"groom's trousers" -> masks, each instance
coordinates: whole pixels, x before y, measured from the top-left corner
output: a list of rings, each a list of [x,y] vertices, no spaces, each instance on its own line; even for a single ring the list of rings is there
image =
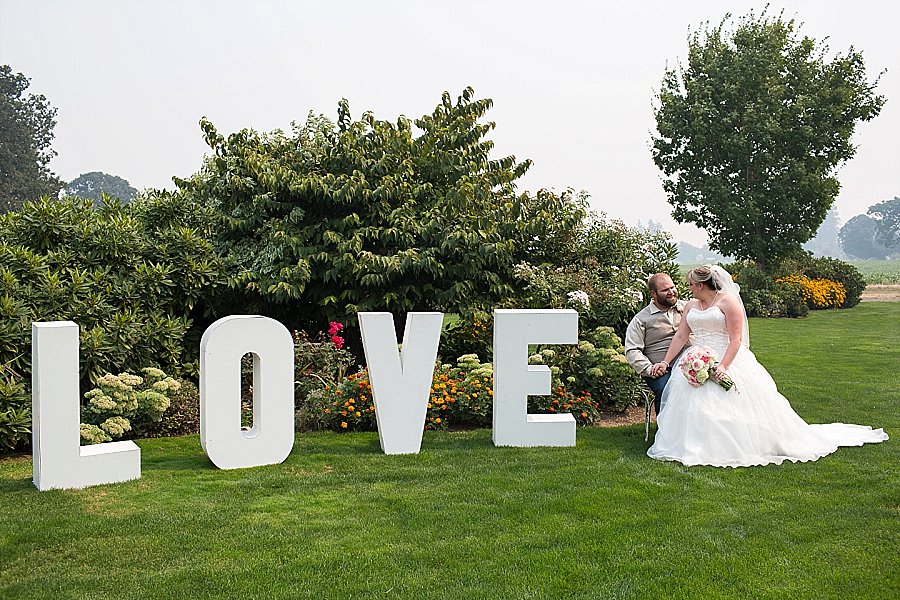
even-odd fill
[[[650,378],[646,377],[644,378],[648,386],[654,394],[654,407],[656,415],[658,416],[661,409],[661,400],[664,389],[672,372],[667,370],[664,374],[657,378]]]

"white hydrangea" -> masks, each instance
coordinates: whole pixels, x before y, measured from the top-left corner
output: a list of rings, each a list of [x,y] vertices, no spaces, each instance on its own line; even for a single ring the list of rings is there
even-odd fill
[[[569,301],[574,304],[582,307],[585,309],[590,309],[590,300],[588,294],[582,290],[569,291],[567,295]]]

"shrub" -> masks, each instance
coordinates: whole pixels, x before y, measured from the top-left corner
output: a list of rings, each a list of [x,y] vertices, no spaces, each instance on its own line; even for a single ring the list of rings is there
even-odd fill
[[[838,308],[844,305],[846,297],[846,292],[842,284],[825,279],[811,279],[798,275],[790,275],[776,280],[775,282],[797,287],[804,301],[809,308],[819,309],[830,308]]]
[[[857,304],[865,287],[865,282],[860,272],[850,264],[833,258],[814,258],[809,252],[782,261],[766,272],[752,263],[742,262],[725,265],[741,287],[741,294],[749,316],[775,317],[788,316],[805,316],[810,308],[826,308],[830,307],[849,308]]]
[[[31,426],[31,400],[20,377],[6,365],[0,365],[0,448],[12,450],[21,449],[30,442]]]
[[[489,427],[492,421],[493,395],[493,368],[491,364],[481,362],[476,354],[460,356],[454,364],[438,364],[435,368],[426,415],[425,429],[446,429],[450,427]],[[313,391],[308,398],[306,422],[310,427],[341,431],[376,431],[376,415],[368,373],[364,369],[347,377],[336,386],[330,386]],[[528,402],[529,411],[536,413],[572,413],[580,425],[594,424],[599,417],[599,406],[588,391],[573,395],[559,379],[559,367],[550,367],[554,377],[551,396],[531,396]]]
[[[857,305],[866,286],[865,279],[858,269],[849,263],[837,259],[826,257],[814,258],[810,256],[809,261],[805,266],[803,273],[808,277],[814,279],[824,279],[841,284],[846,292],[846,296],[839,308],[850,308]]]
[[[624,348],[621,340],[611,327],[599,327],[582,333],[582,340],[576,345],[564,345],[549,347],[538,346],[538,352],[529,359],[533,363],[548,365],[558,380],[567,390],[578,391],[577,398],[582,396],[591,400],[598,408],[602,406],[612,410],[623,410],[638,403],[641,398],[642,381],[630,366],[624,356]]]
[[[579,311],[581,330],[590,330],[602,326],[611,327],[622,336],[632,315],[649,300],[646,296],[646,281],[651,274],[665,271],[677,277],[678,269],[675,260],[677,249],[666,232],[627,227],[621,221],[609,220],[602,214],[594,214],[583,222],[575,239],[550,262],[542,263],[522,262],[516,266],[516,275],[521,282],[521,293],[509,301],[510,307],[551,308],[572,308]]]
[[[441,334],[439,349],[440,356],[447,360],[451,360],[455,357],[471,354],[482,356],[491,361],[493,354],[493,316],[486,313],[474,312],[466,315],[455,315],[445,321]]]
[[[108,373],[99,379],[96,387],[84,395],[86,402],[82,410],[81,438],[84,443],[91,444],[106,442],[121,438],[142,436],[144,424],[160,421],[171,403],[171,399],[180,388],[180,383],[156,368],[142,368],[143,377],[123,372],[117,376]]]
[[[552,387],[551,395],[528,396],[528,412],[534,414],[544,413],[557,414],[571,413],[579,425],[589,425],[594,423],[598,420],[600,415],[598,405],[591,397],[590,392],[583,392],[577,396],[560,383]]]
[[[375,409],[367,370],[363,369],[348,376],[333,386],[327,386],[311,391],[307,398],[305,408],[304,423],[311,429],[329,429],[335,431],[376,431]]]
[[[343,339],[336,334],[341,328],[339,323],[333,323],[329,326],[335,333],[320,333],[313,339],[304,331],[294,331],[295,399],[297,409],[302,407],[310,393],[326,386],[336,386],[355,362],[355,356],[343,348]]]
[[[30,324],[34,321],[74,320],[80,327],[81,382],[85,388],[105,372],[135,371],[148,364],[157,364],[173,374],[197,373],[197,342],[207,314],[207,299],[215,296],[217,288],[224,284],[224,271],[208,239],[208,230],[195,225],[211,217],[202,209],[164,192],[149,192],[144,197],[126,206],[112,200],[96,208],[91,201],[71,198],[26,203],[21,210],[0,216],[0,361],[27,377],[30,372]]]
[[[478,355],[473,353],[460,356],[457,360],[455,367],[448,364],[441,365],[436,372],[435,382],[432,387],[431,405],[446,413],[451,425],[458,426],[487,427],[492,424],[493,392],[493,365],[489,362],[481,362]]]
[[[199,388],[191,380],[178,380],[179,386],[177,390],[169,396],[170,404],[159,421],[145,421],[141,423],[140,428],[141,437],[171,437],[195,434],[199,432],[200,423]]]
[[[741,289],[741,296],[748,316],[755,317],[802,317],[807,315],[809,310],[803,296],[803,292],[798,286],[785,282],[779,282],[771,275],[761,269],[753,263],[745,262],[739,262],[725,266]]]

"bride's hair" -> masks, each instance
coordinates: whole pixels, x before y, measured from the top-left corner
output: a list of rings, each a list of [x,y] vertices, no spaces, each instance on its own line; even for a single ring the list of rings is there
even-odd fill
[[[687,278],[690,283],[700,283],[714,290],[720,290],[723,288],[712,270],[711,265],[702,265],[704,266],[697,267],[688,272]]]

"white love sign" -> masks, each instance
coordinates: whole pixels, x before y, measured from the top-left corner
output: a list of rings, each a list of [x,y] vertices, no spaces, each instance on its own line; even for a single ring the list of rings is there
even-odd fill
[[[200,354],[200,436],[202,448],[218,468],[229,469],[278,464],[285,460],[294,446],[293,342],[287,328],[273,319],[257,316],[228,316],[213,323],[202,336]],[[140,478],[140,449],[133,441],[113,442],[81,447],[79,428],[78,325],[67,322],[33,323],[32,440],[34,485],[40,490],[83,487]],[[499,446],[575,446],[575,419],[571,414],[527,415],[527,396],[550,394],[550,371],[545,365],[528,366],[528,344],[577,344],[578,314],[573,310],[498,310],[494,312],[494,369],[493,442]],[[391,313],[359,313],[360,327],[371,384],[381,447],[386,454],[419,453],[443,318],[440,312],[409,312],[400,351]],[[253,425],[248,431],[241,428],[240,385],[240,359],[247,354],[253,355]]]

